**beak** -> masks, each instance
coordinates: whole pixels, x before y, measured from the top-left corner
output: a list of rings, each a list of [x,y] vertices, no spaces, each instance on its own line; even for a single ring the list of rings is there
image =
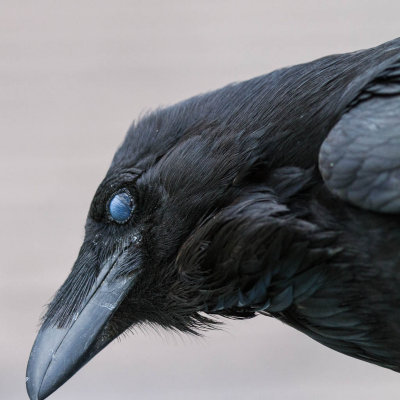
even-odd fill
[[[91,359],[115,338],[102,335],[103,329],[127,294],[134,283],[135,276],[119,276],[118,259],[114,255],[102,265],[99,275],[79,311],[67,326],[59,328],[50,324],[43,324],[34,343],[27,366],[26,383],[28,393],[31,400],[43,400],[63,384]]]

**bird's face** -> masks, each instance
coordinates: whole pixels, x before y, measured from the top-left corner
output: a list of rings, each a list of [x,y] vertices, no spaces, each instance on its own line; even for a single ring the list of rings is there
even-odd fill
[[[296,72],[279,72],[193,98],[166,109],[157,111],[143,118],[129,130],[124,142],[115,155],[110,168],[93,199],[86,224],[85,240],[71,273],[50,304],[31,354],[27,372],[27,386],[31,399],[43,399],[55,390],[96,354],[122,332],[139,324],[148,323],[186,332],[210,325],[210,320],[198,312],[221,310],[217,297],[231,300],[229,290],[238,293],[236,284],[229,283],[214,296],[208,286],[208,275],[216,263],[221,245],[226,253],[236,241],[227,239],[224,218],[230,219],[229,207],[241,214],[240,198],[255,185],[264,185],[270,167],[283,165],[297,156],[299,165],[310,167],[313,163],[307,152],[297,151],[298,137],[308,135],[309,128],[320,123],[315,116],[311,119],[304,118],[303,110],[316,104],[313,91],[304,91],[301,73]],[[204,258],[205,248],[212,245],[214,236],[220,228],[218,245],[213,246],[213,256]],[[318,140],[313,140],[313,149],[319,149]],[[236,233],[239,238],[241,226],[236,226]],[[321,85],[312,84],[316,91]],[[297,136],[291,134],[295,126]],[[287,92],[292,94],[288,103]],[[298,92],[289,91],[294,86]],[[218,282],[224,281],[219,274]]]
[[[232,155],[232,146],[217,145],[214,138],[192,137],[168,148],[160,159],[146,168],[140,169],[134,165],[112,166],[97,191],[92,202],[85,227],[85,238],[71,273],[50,304],[31,354],[27,375],[30,398],[45,398],[68,379],[82,366],[122,332],[139,324],[147,323],[186,332],[195,332],[196,328],[205,326],[211,321],[198,313],[206,307],[199,286],[194,285],[190,277],[181,275],[176,261],[183,245],[196,229],[212,212],[226,204],[236,189],[232,185],[239,164]]]
[[[320,147],[325,138],[373,75],[389,65],[387,59],[374,69],[370,64],[391,55],[391,63],[398,60],[397,47],[383,45],[374,50],[324,58],[311,63],[292,67],[196,97],[146,116],[129,130],[92,202],[86,224],[85,239],[73,269],[49,306],[29,360],[26,381],[31,400],[45,399],[96,354],[122,332],[139,324],[148,323],[187,332],[211,323],[200,311],[215,312],[224,315],[246,317],[254,315],[254,310],[282,311],[293,302],[295,283],[283,288],[278,269],[283,267],[283,278],[294,277],[300,262],[291,263],[304,246],[296,247],[293,257],[286,253],[287,244],[299,236],[306,245],[317,234],[316,244],[323,246],[317,230],[309,221],[294,221],[301,215],[308,215],[308,210],[299,211],[306,198],[300,193],[294,218],[285,202],[321,179],[310,172],[316,166]],[[328,259],[337,249],[327,249],[321,253]],[[271,274],[278,274],[276,286],[271,283]]]
[[[257,185],[264,202],[269,200],[268,189],[264,190],[269,172],[278,167],[293,164],[303,167],[311,167],[323,136],[336,119],[336,114],[327,119],[326,110],[334,97],[341,98],[339,91],[329,90],[329,96],[321,96],[320,88],[332,80],[332,75],[311,74],[321,69],[318,64],[284,70],[193,98],[163,110],[159,110],[143,118],[129,130],[124,142],[115,155],[110,168],[93,199],[86,224],[85,239],[71,273],[50,304],[32,351],[27,372],[27,386],[31,399],[44,399],[117,336],[126,330],[139,324],[148,323],[183,331],[193,331],[210,323],[199,311],[221,311],[220,300],[232,306],[232,290],[238,295],[237,284],[230,282],[231,272],[224,270],[213,280],[206,275],[217,265],[227,265],[219,256],[221,248],[231,262],[242,250],[231,251],[241,236],[241,218],[236,226],[231,225],[233,211],[239,214],[247,207],[249,216],[246,228],[253,226],[257,212],[257,194],[242,207],[241,202]],[[306,141],[315,126],[321,127],[312,142]],[[234,228],[236,239],[226,235],[230,228]],[[307,151],[301,151],[302,142],[307,143]],[[336,73],[339,82],[342,75],[339,69]],[[214,249],[204,256],[206,247]],[[223,281],[225,286],[214,288]],[[206,285],[212,281],[212,290]],[[241,298],[240,304],[248,303]]]

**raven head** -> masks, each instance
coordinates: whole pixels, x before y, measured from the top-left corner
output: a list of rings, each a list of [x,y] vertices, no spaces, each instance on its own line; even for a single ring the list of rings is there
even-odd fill
[[[212,123],[194,127],[178,126],[173,128],[169,123],[173,108],[157,112],[146,117],[130,129],[124,143],[118,151],[108,172],[93,198],[86,224],[84,241],[72,271],[50,304],[32,350],[27,372],[27,387],[31,399],[43,399],[54,391],[111,341],[127,329],[146,323],[184,332],[195,333],[214,324],[212,320],[199,313],[207,310],[207,300],[204,295],[204,271],[193,269],[189,274],[181,268],[185,261],[180,255],[186,241],[195,236],[196,228],[208,221],[219,210],[230,203],[242,190],[235,180],[243,166],[243,141],[226,131],[222,134],[221,126]],[[174,134],[171,141],[171,128]]]
[[[44,399],[61,385],[105,346],[124,331],[139,324],[149,323],[185,332],[194,332],[213,324],[202,312],[249,318],[255,311],[269,307],[268,312],[281,312],[294,298],[293,286],[285,286],[286,279],[294,276],[300,260],[308,265],[334,254],[326,245],[329,235],[318,235],[318,228],[308,221],[301,221],[296,217],[305,215],[300,203],[305,201],[304,192],[292,211],[284,200],[307,187],[312,178],[309,171],[317,165],[321,143],[366,82],[388,65],[391,48],[390,44],[368,51],[328,57],[306,64],[288,68],[187,100],[179,104],[147,115],[130,128],[124,142],[115,155],[108,173],[96,192],[88,215],[84,242],[71,273],[50,304],[32,350],[27,369],[27,387],[31,400]],[[271,289],[271,274],[279,275],[278,258],[284,272]],[[379,66],[372,69],[372,60]],[[298,287],[308,290],[302,282]],[[269,298],[264,297],[267,286]]]

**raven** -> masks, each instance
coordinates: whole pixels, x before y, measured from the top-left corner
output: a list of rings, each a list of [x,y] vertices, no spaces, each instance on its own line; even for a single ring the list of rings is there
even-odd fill
[[[400,92],[400,38],[371,49],[322,58],[309,63],[281,69],[266,75],[191,98],[176,105],[149,113],[131,126],[91,204],[86,223],[84,241],[72,271],[49,305],[29,359],[26,380],[31,400],[41,400],[47,397],[117,336],[135,326],[149,324],[195,334],[212,327],[219,321],[212,316],[247,319],[261,314],[277,318],[334,350],[400,372]]]

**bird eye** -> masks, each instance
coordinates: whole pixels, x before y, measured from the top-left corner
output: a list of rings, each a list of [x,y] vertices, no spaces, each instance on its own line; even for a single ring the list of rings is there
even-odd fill
[[[113,195],[110,200],[108,204],[108,208],[109,214],[112,220],[118,223],[123,223],[127,222],[130,218],[132,214],[134,208],[134,204],[133,199],[129,192],[124,190],[120,192]]]

